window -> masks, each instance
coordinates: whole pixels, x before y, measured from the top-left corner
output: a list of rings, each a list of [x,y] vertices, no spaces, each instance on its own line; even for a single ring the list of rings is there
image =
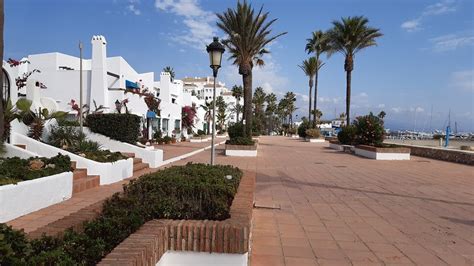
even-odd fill
[[[174,130],[175,129],[176,130],[180,130],[181,121],[179,120],[175,120]]]
[[[162,119],[162,131],[165,135],[168,131],[168,127],[169,119]]]
[[[6,72],[3,68],[2,70],[3,78],[3,84],[2,88],[3,90],[3,96],[5,100],[10,98],[10,81]]]
[[[172,103],[175,104],[176,103],[176,99],[174,98],[172,98]]]

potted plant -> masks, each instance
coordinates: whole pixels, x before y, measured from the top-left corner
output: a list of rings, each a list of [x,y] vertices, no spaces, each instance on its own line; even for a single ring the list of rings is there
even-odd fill
[[[164,138],[163,136],[163,140],[164,144],[170,144],[172,140],[173,139],[169,136],[165,136]]]

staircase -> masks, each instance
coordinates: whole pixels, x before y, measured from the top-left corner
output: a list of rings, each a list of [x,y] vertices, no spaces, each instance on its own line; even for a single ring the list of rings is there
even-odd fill
[[[148,163],[144,163],[141,158],[136,158],[134,153],[122,153],[122,154],[131,158],[133,158],[133,175],[132,179],[137,177],[143,174],[147,173],[150,168]]]
[[[73,170],[73,194],[74,194],[90,189],[101,186],[100,185],[100,176],[96,175],[87,175],[87,169],[79,168],[76,167],[76,162],[71,162],[71,166]]]

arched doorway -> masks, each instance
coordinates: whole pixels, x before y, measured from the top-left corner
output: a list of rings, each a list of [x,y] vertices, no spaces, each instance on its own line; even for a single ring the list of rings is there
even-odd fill
[[[3,100],[6,100],[10,98],[10,81],[7,72],[2,67],[3,82],[2,86],[3,94]]]

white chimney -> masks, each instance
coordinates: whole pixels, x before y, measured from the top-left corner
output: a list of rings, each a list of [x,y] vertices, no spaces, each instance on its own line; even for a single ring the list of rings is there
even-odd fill
[[[107,43],[105,37],[101,35],[93,36],[91,41],[92,45],[92,51],[91,74],[91,88],[90,99],[86,100],[89,105],[95,100],[98,106],[103,105],[107,107],[110,107],[108,103],[107,73],[107,64],[106,60],[107,56],[106,51],[106,45]]]

